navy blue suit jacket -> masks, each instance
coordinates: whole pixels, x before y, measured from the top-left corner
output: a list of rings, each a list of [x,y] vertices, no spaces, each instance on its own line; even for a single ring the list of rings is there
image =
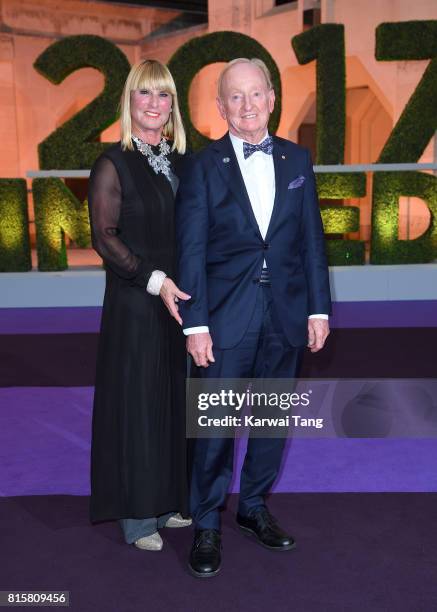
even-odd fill
[[[241,341],[252,316],[259,279],[265,258],[270,275],[273,300],[285,334],[291,346],[307,345],[308,314],[331,313],[328,270],[325,252],[325,243],[310,154],[307,149],[279,137],[274,137],[273,155],[276,191],[271,221],[265,239],[260,234],[229,135],[212,143],[189,160],[181,179],[176,200],[176,235],[178,255],[178,286],[192,297],[185,303],[180,302],[180,312],[184,328],[208,325],[214,346],[225,349],[234,347]],[[305,177],[296,183],[301,185],[293,188],[289,185],[298,177]]]

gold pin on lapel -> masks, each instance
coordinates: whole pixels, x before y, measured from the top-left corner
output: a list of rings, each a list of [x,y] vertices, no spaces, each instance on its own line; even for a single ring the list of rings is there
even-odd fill
[[[222,163],[228,163],[230,162],[230,158],[228,157],[224,157],[222,161],[224,162]]]

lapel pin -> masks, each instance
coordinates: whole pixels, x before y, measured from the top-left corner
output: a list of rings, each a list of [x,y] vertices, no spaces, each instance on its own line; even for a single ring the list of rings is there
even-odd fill
[[[230,158],[228,157],[224,157],[222,161],[224,162],[222,163],[228,163],[230,162]]]
[[[284,155],[280,156],[283,158],[281,159],[286,159],[286,156]]]

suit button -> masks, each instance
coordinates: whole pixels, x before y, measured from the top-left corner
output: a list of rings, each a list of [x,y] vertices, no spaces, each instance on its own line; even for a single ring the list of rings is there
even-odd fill
[[[263,245],[263,249],[266,250],[270,248],[270,244],[268,243],[264,243]]]

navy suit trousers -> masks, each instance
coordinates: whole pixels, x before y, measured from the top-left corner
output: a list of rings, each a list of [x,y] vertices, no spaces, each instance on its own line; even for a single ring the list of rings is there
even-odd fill
[[[298,378],[304,347],[294,347],[289,344],[282,329],[273,303],[270,285],[259,284],[254,311],[249,326],[241,342],[232,349],[213,349],[215,361],[206,368],[193,367],[192,377],[227,378]],[[191,476],[190,509],[196,529],[220,529],[220,518],[219,511],[224,505],[232,477],[234,456],[234,438],[200,438],[193,441],[191,451],[192,469]],[[286,438],[254,438],[250,436],[240,479],[239,512],[246,517],[264,505],[264,497],[269,491],[279,472]]]

